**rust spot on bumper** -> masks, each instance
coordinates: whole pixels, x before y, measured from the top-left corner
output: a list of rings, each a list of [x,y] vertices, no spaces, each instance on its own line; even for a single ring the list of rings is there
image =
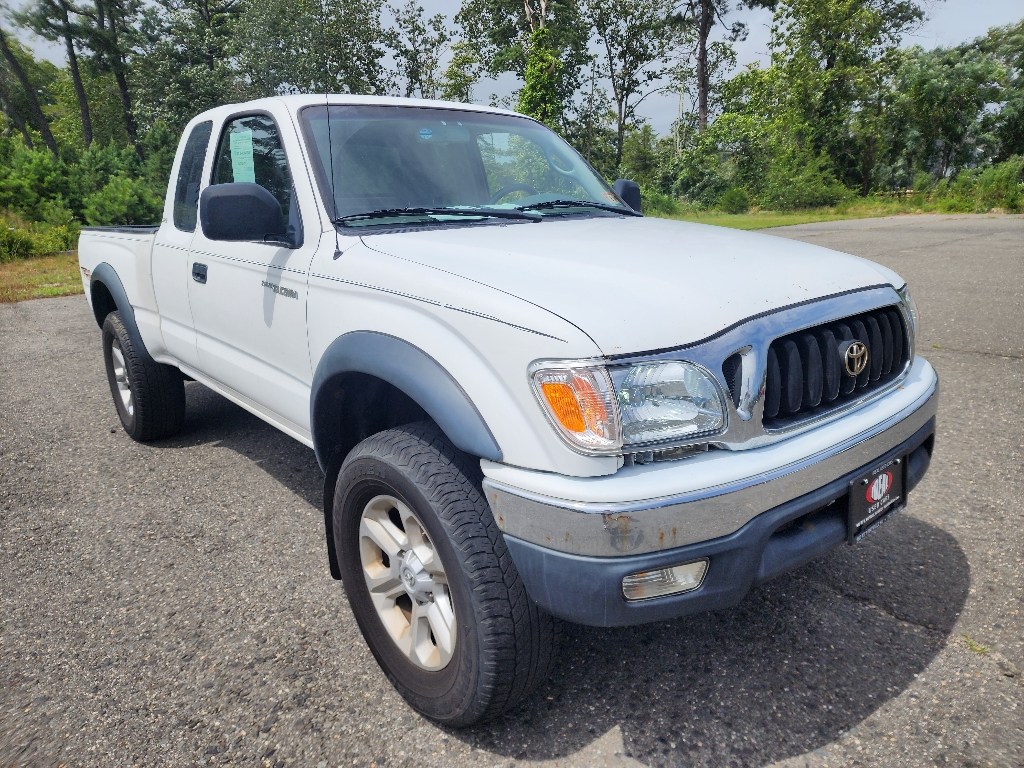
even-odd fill
[[[643,540],[643,532],[631,526],[632,521],[631,516],[623,514],[602,514],[604,529],[608,532],[611,546],[617,551],[626,553],[636,549]]]

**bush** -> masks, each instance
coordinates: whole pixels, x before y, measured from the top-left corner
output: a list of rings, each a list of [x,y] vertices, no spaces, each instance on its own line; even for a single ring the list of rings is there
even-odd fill
[[[672,197],[656,190],[645,187],[641,189],[642,208],[645,213],[666,214],[677,214],[681,211],[678,201]]]
[[[121,176],[114,176],[103,188],[84,199],[84,212],[86,220],[90,225],[149,224],[159,220],[161,201],[153,195],[146,183],[140,180]]]
[[[771,166],[759,197],[760,206],[767,209],[786,210],[834,206],[852,197],[854,193],[839,182],[821,157],[804,154],[779,157]]]
[[[718,203],[718,207],[726,213],[733,214],[739,214],[746,213],[750,208],[750,198],[744,189],[737,187],[733,187],[723,194]]]
[[[42,232],[32,234],[34,245],[34,255],[43,255],[73,250],[77,247],[79,231],[78,227],[73,225],[60,225],[48,229]]]
[[[717,202],[735,183],[732,179],[735,169],[730,163],[722,161],[717,153],[697,149],[684,151],[678,159],[674,159],[672,169],[674,177],[673,191],[698,209],[707,209],[713,207]]]
[[[73,147],[64,147],[58,160],[45,148],[28,149],[19,137],[0,137],[0,208],[6,208],[31,221],[57,226],[84,221],[94,224],[148,223],[159,218],[162,198],[176,145],[176,138],[160,123],[144,136],[144,160],[134,148],[94,142],[88,150],[81,151]]]
[[[0,263],[10,262],[34,255],[34,242],[30,233],[22,229],[3,227],[0,231]]]
[[[35,256],[40,256],[72,250],[76,247],[79,230],[76,225],[64,225],[49,227],[37,224],[27,224],[15,215],[0,212],[0,264]],[[7,219],[7,225],[3,224],[2,219]]]
[[[972,170],[961,171],[954,179],[940,179],[933,192],[931,198],[939,211],[947,213],[969,213],[974,211],[976,207],[974,196],[977,172]]]
[[[1024,157],[1014,156],[1001,163],[992,165],[986,168],[977,176],[974,193],[974,197],[978,207],[982,210],[997,208],[1015,212],[1020,210],[1024,196]]]
[[[39,208],[40,220],[45,223],[54,226],[63,226],[68,227],[72,225],[74,221],[74,214],[70,209],[64,199],[59,195],[51,200],[46,200],[40,203]]]
[[[914,175],[913,184],[912,188],[915,192],[927,194],[933,190],[935,183],[931,173],[920,171]]]

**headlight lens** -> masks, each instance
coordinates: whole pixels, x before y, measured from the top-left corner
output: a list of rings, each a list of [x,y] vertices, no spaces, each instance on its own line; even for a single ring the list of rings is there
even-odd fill
[[[679,361],[669,361],[638,364],[613,370],[612,374],[622,422],[622,434],[624,445],[659,442],[695,437],[720,431],[725,426],[725,407],[712,375],[695,364]]]
[[[910,319],[913,333],[916,339],[919,323],[919,316],[916,304],[910,294],[908,285],[904,284],[902,288],[898,289],[898,293]]]
[[[621,448],[621,434],[618,413],[615,407],[612,384],[604,367],[571,362],[566,363],[541,363],[530,372],[534,390],[547,415],[561,435],[572,447],[589,454],[618,454]]]

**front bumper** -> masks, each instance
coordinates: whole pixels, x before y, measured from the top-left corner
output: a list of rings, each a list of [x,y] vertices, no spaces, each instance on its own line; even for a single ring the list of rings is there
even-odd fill
[[[810,560],[846,540],[846,504],[849,482],[874,465],[897,455],[908,454],[907,492],[920,480],[929,466],[934,438],[938,386],[933,369],[920,358],[900,391],[879,400],[871,408],[843,419],[849,425],[867,418],[872,425],[800,461],[788,463],[776,470],[695,492],[633,503],[559,500],[504,484],[489,471],[483,487],[530,597],[551,614],[577,623],[606,626],[638,624],[736,604],[753,586]],[[683,594],[635,602],[625,601],[621,582],[624,576],[704,558],[710,563],[701,588]],[[675,462],[675,472],[700,471],[700,459]],[[704,468],[714,475],[712,461],[729,462],[730,457],[709,455]],[[785,442],[811,441],[822,437],[809,434]],[[883,408],[893,411],[878,421]],[[785,450],[771,446],[758,452]],[[608,488],[609,479],[596,479]]]

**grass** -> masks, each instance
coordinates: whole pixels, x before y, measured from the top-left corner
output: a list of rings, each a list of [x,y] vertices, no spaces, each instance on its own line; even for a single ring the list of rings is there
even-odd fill
[[[687,221],[746,230],[767,228],[810,223],[922,213],[923,209],[906,200],[878,198],[861,200],[840,206],[787,212],[753,210],[742,214],[729,214],[718,211],[685,210],[676,214],[653,212],[649,215],[678,220]]]
[[[989,648],[978,643],[969,636],[964,633],[965,644],[970,651],[979,654],[987,654],[991,651]]]
[[[867,217],[879,214],[862,214],[840,213],[825,209],[820,211],[804,211],[787,213],[764,211],[760,211],[741,214],[728,214],[714,211],[706,212],[690,212],[672,215],[654,214],[653,215],[671,219],[746,230],[750,230],[809,223]]]
[[[24,259],[6,263],[0,263],[0,304],[38,298],[65,296],[83,293],[82,281],[76,252]]]

